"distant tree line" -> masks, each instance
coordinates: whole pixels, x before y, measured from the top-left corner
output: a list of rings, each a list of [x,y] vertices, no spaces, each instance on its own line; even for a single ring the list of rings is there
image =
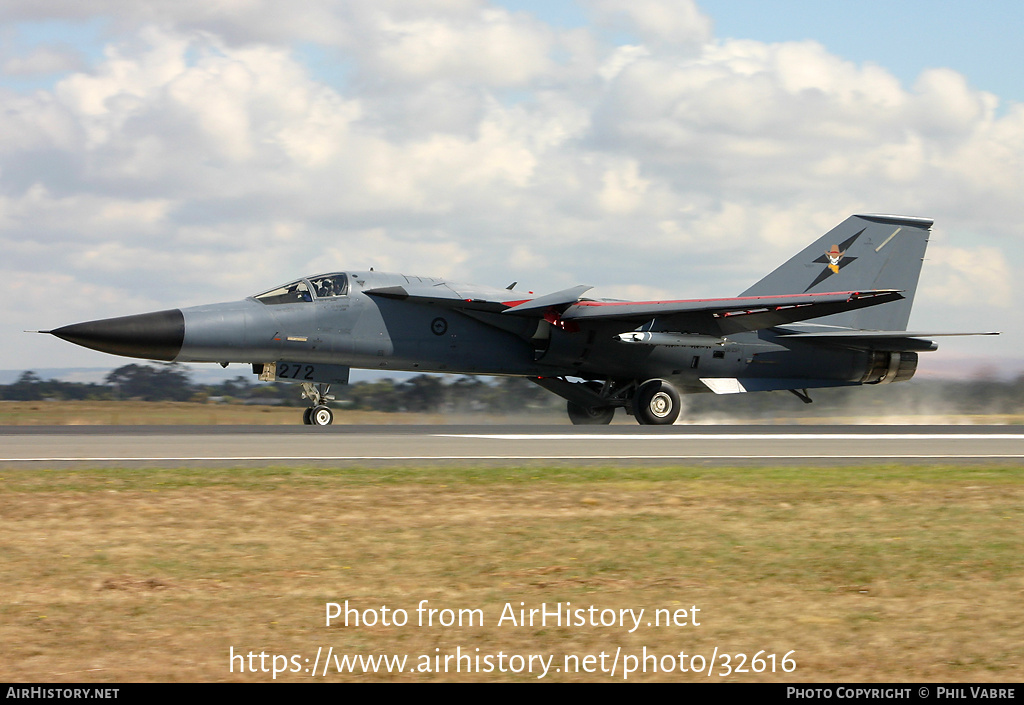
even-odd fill
[[[187,370],[180,365],[170,364],[157,366],[131,364],[117,369],[108,374],[102,384],[72,382],[42,379],[35,371],[24,371],[14,383],[0,386],[0,399],[16,401],[61,400],[103,400],[136,399],[148,401],[184,401],[193,398],[198,390],[192,382]]]
[[[243,376],[215,384],[200,384],[193,381],[188,368],[174,363],[164,364],[127,364],[110,372],[101,383],[85,383],[43,379],[34,371],[24,371],[14,383],[0,386],[0,400],[20,401],[119,400],[212,402],[305,406],[299,385],[287,383],[262,383]],[[525,379],[509,377],[486,381],[478,377],[428,375],[424,374],[398,381],[390,379],[332,386],[333,404],[340,408],[394,412],[478,411],[497,412],[514,412],[562,406],[557,398]]]
[[[1009,382],[989,379],[945,380],[914,380],[908,383],[847,388],[808,390],[815,403],[807,406],[787,391],[733,395],[698,394],[684,396],[684,415],[692,418],[719,415],[747,418],[776,415],[828,414],[866,417],[919,414],[1024,414],[1024,374]],[[188,367],[172,364],[129,364],[111,371],[101,383],[84,383],[42,379],[35,371],[24,371],[14,383],[0,386],[0,400],[27,401],[106,400],[181,401],[306,406],[298,385],[285,383],[266,384],[243,376],[215,384],[194,383]],[[384,379],[331,387],[336,408],[398,412],[514,413],[564,409],[565,401],[522,378],[507,377],[495,378],[425,374],[402,380]]]

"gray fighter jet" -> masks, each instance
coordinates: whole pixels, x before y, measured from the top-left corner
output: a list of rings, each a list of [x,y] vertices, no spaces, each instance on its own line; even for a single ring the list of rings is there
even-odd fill
[[[86,322],[45,331],[73,343],[112,354],[160,361],[250,363],[260,380],[300,383],[310,404],[302,417],[307,424],[330,425],[329,386],[348,382],[350,368],[526,377],[567,400],[568,416],[574,424],[608,424],[620,407],[642,424],[672,424],[680,413],[680,394],[706,392],[724,394],[785,389],[809,403],[808,389],[908,381],[915,373],[919,352],[937,349],[929,337],[964,334],[906,330],[932,220],[890,215],[853,215],[735,298],[633,302],[583,297],[591,287],[580,286],[541,296],[524,296],[514,291],[455,283],[442,279],[367,271],[345,271],[305,277],[239,301]]]

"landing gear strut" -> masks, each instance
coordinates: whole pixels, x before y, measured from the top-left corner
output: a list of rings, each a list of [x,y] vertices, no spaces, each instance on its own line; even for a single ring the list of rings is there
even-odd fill
[[[302,396],[310,401],[314,405],[304,410],[303,415],[303,423],[307,425],[326,426],[331,425],[333,421],[333,411],[326,405],[326,401],[333,400],[333,396],[329,394],[330,385],[320,384],[302,383],[303,392]]]

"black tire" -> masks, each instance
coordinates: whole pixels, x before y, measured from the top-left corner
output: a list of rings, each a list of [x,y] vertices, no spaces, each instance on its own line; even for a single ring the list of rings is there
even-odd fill
[[[303,412],[303,421],[304,425],[312,425],[312,419],[311,419],[313,408],[308,406]]]
[[[610,423],[614,417],[615,407],[610,406],[584,407],[571,402],[567,402],[567,409],[568,415],[573,425],[605,425]]]
[[[680,413],[681,405],[679,394],[672,385],[663,380],[656,379],[647,381],[640,386],[634,398],[634,415],[639,423],[645,425],[671,425],[676,421]]]
[[[327,405],[318,405],[311,410],[311,415],[310,417],[312,425],[319,426],[327,426],[332,424],[333,420],[333,412]]]

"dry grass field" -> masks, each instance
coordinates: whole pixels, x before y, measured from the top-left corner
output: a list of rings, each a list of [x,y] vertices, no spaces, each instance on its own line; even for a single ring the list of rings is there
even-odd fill
[[[712,681],[1021,681],[1024,672],[1024,481],[1019,465],[956,466],[567,468],[507,467],[58,470],[41,468],[0,471],[0,682],[261,681],[297,681],[314,678],[331,681],[536,681],[547,658],[547,681],[621,682],[625,666],[649,669],[629,674],[629,680],[709,681],[694,657],[715,658]],[[606,618],[619,609],[645,610],[639,626],[589,626],[498,624],[506,604],[528,610],[568,603]],[[326,604],[347,602],[361,611],[406,610],[407,626],[325,626]],[[408,657],[404,673],[337,673],[338,655]],[[478,609],[483,624],[418,626],[417,607],[423,599],[439,619]],[[647,626],[658,610],[689,610],[686,625]],[[486,669],[490,656],[491,672],[465,673],[475,658]],[[781,672],[788,652],[796,670]]]

